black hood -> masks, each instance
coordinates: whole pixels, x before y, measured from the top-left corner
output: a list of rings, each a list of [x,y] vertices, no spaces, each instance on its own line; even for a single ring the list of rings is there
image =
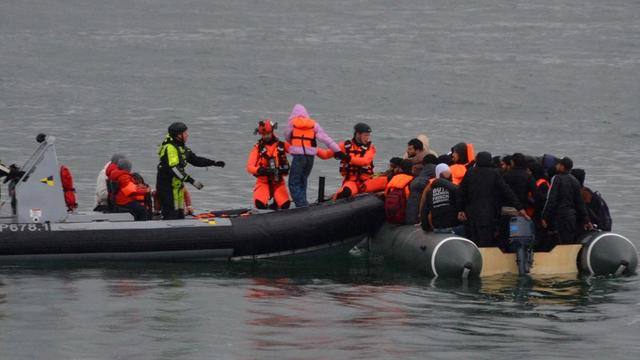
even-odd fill
[[[488,152],[486,152],[482,151],[484,152],[480,152],[476,155],[476,159],[475,159],[477,168],[478,167],[492,167],[492,155]]]

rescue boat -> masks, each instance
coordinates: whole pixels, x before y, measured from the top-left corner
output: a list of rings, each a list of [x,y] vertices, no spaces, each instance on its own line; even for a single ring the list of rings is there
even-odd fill
[[[339,252],[346,254],[350,248],[374,231],[384,219],[383,203],[381,199],[371,194],[332,202],[323,202],[304,208],[258,213],[243,211],[216,212],[200,219],[135,221],[129,213],[102,213],[98,212],[70,213],[66,209],[55,145],[55,138],[48,136],[21,168],[25,173],[12,187],[11,204],[0,208],[0,262],[19,260],[63,260],[194,259],[252,260],[294,255]]]
[[[499,247],[479,247],[469,239],[452,234],[440,234],[422,231],[422,228],[410,225],[395,225],[386,223],[370,238],[370,249],[372,253],[381,255],[385,258],[402,264],[432,277],[484,277],[502,274],[541,275],[577,274],[590,276],[609,275],[635,275],[638,264],[638,252],[632,241],[621,235],[612,232],[594,231],[583,235],[576,244],[556,245],[552,248],[544,251],[517,251],[518,247],[505,250]]]

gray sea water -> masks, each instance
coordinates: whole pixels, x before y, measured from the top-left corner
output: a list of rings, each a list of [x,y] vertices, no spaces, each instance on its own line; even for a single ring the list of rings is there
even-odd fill
[[[35,147],[34,136],[41,131],[57,137],[59,158],[74,171],[81,209],[91,209],[96,174],[115,151],[127,153],[138,171],[153,182],[157,147],[171,121],[183,121],[189,124],[194,152],[227,161],[225,169],[191,170],[207,187],[193,194],[196,207],[206,209],[249,205],[253,181],[244,168],[257,119],[268,117],[283,124],[293,104],[303,103],[334,139],[348,139],[354,122],[365,121],[373,127],[379,167],[404,150],[407,141],[419,133],[428,133],[436,150],[445,153],[456,141],[472,141],[478,149],[500,154],[516,152],[566,154],[587,171],[587,184],[602,193],[611,207],[615,230],[640,245],[640,163],[640,3],[636,0],[483,0],[471,1],[449,0],[253,0],[1,0],[0,5],[0,159],[7,163],[24,161]],[[319,259],[313,262],[237,265],[202,263],[115,263],[0,266],[0,359],[272,359],[507,358],[591,358],[636,359],[640,357],[640,278],[586,279],[555,277],[523,281],[507,276],[466,283],[432,281],[371,259]],[[336,161],[317,162],[312,177],[327,176],[331,191],[339,184]]]

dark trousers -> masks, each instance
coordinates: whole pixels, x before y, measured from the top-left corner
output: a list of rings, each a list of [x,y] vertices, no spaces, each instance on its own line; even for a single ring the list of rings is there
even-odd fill
[[[576,231],[577,225],[576,216],[565,216],[561,217],[557,217],[555,221],[555,228],[558,233],[559,243],[562,244],[574,244],[576,239]]]
[[[464,232],[466,237],[470,239],[479,247],[489,247],[498,246],[498,243],[495,237],[495,232],[496,228],[494,224],[484,224],[473,222],[472,220],[468,220],[464,226]]]
[[[180,219],[184,219],[184,211],[182,208],[178,209],[175,208],[174,192],[172,186],[172,179],[173,177],[159,172],[157,176],[156,190],[160,204],[162,216],[162,220]]]
[[[288,185],[292,199],[297,207],[305,207],[309,205],[307,198],[307,190],[308,178],[312,170],[314,160],[314,156],[302,155],[293,155],[289,175]]]
[[[149,220],[150,216],[146,208],[138,202],[137,201],[133,201],[123,206],[124,208],[128,209],[131,214],[133,215],[135,220],[138,221],[144,221]]]

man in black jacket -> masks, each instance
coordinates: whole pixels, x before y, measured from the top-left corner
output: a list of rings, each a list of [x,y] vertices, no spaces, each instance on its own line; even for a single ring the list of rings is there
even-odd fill
[[[570,244],[575,242],[578,224],[582,225],[586,228],[593,228],[588,218],[586,208],[582,198],[580,183],[570,172],[573,167],[573,162],[569,157],[564,157],[556,164],[556,175],[552,178],[550,190],[542,214],[542,227],[547,228],[551,225],[558,233],[560,244]]]
[[[502,204],[515,207],[524,218],[529,218],[516,196],[496,169],[491,167],[492,156],[487,152],[480,152],[476,157],[476,166],[468,170],[460,185],[458,202],[460,211],[458,215],[460,221],[465,222],[465,235],[472,240],[479,246],[497,246],[495,238],[498,220],[501,213]]]
[[[437,177],[426,190],[424,197],[424,202],[420,216],[422,229],[426,231],[432,229],[437,233],[450,233],[455,232],[462,236],[463,231],[458,216],[458,187],[451,182],[451,174],[448,165],[444,164],[438,164],[436,171]]]
[[[511,158],[511,169],[504,173],[504,180],[510,187],[517,197],[521,204],[526,208],[534,208],[536,203],[540,204],[540,208],[544,202],[545,198],[540,192],[536,185],[536,181],[532,175],[528,172],[525,155],[521,153],[514,153]]]

